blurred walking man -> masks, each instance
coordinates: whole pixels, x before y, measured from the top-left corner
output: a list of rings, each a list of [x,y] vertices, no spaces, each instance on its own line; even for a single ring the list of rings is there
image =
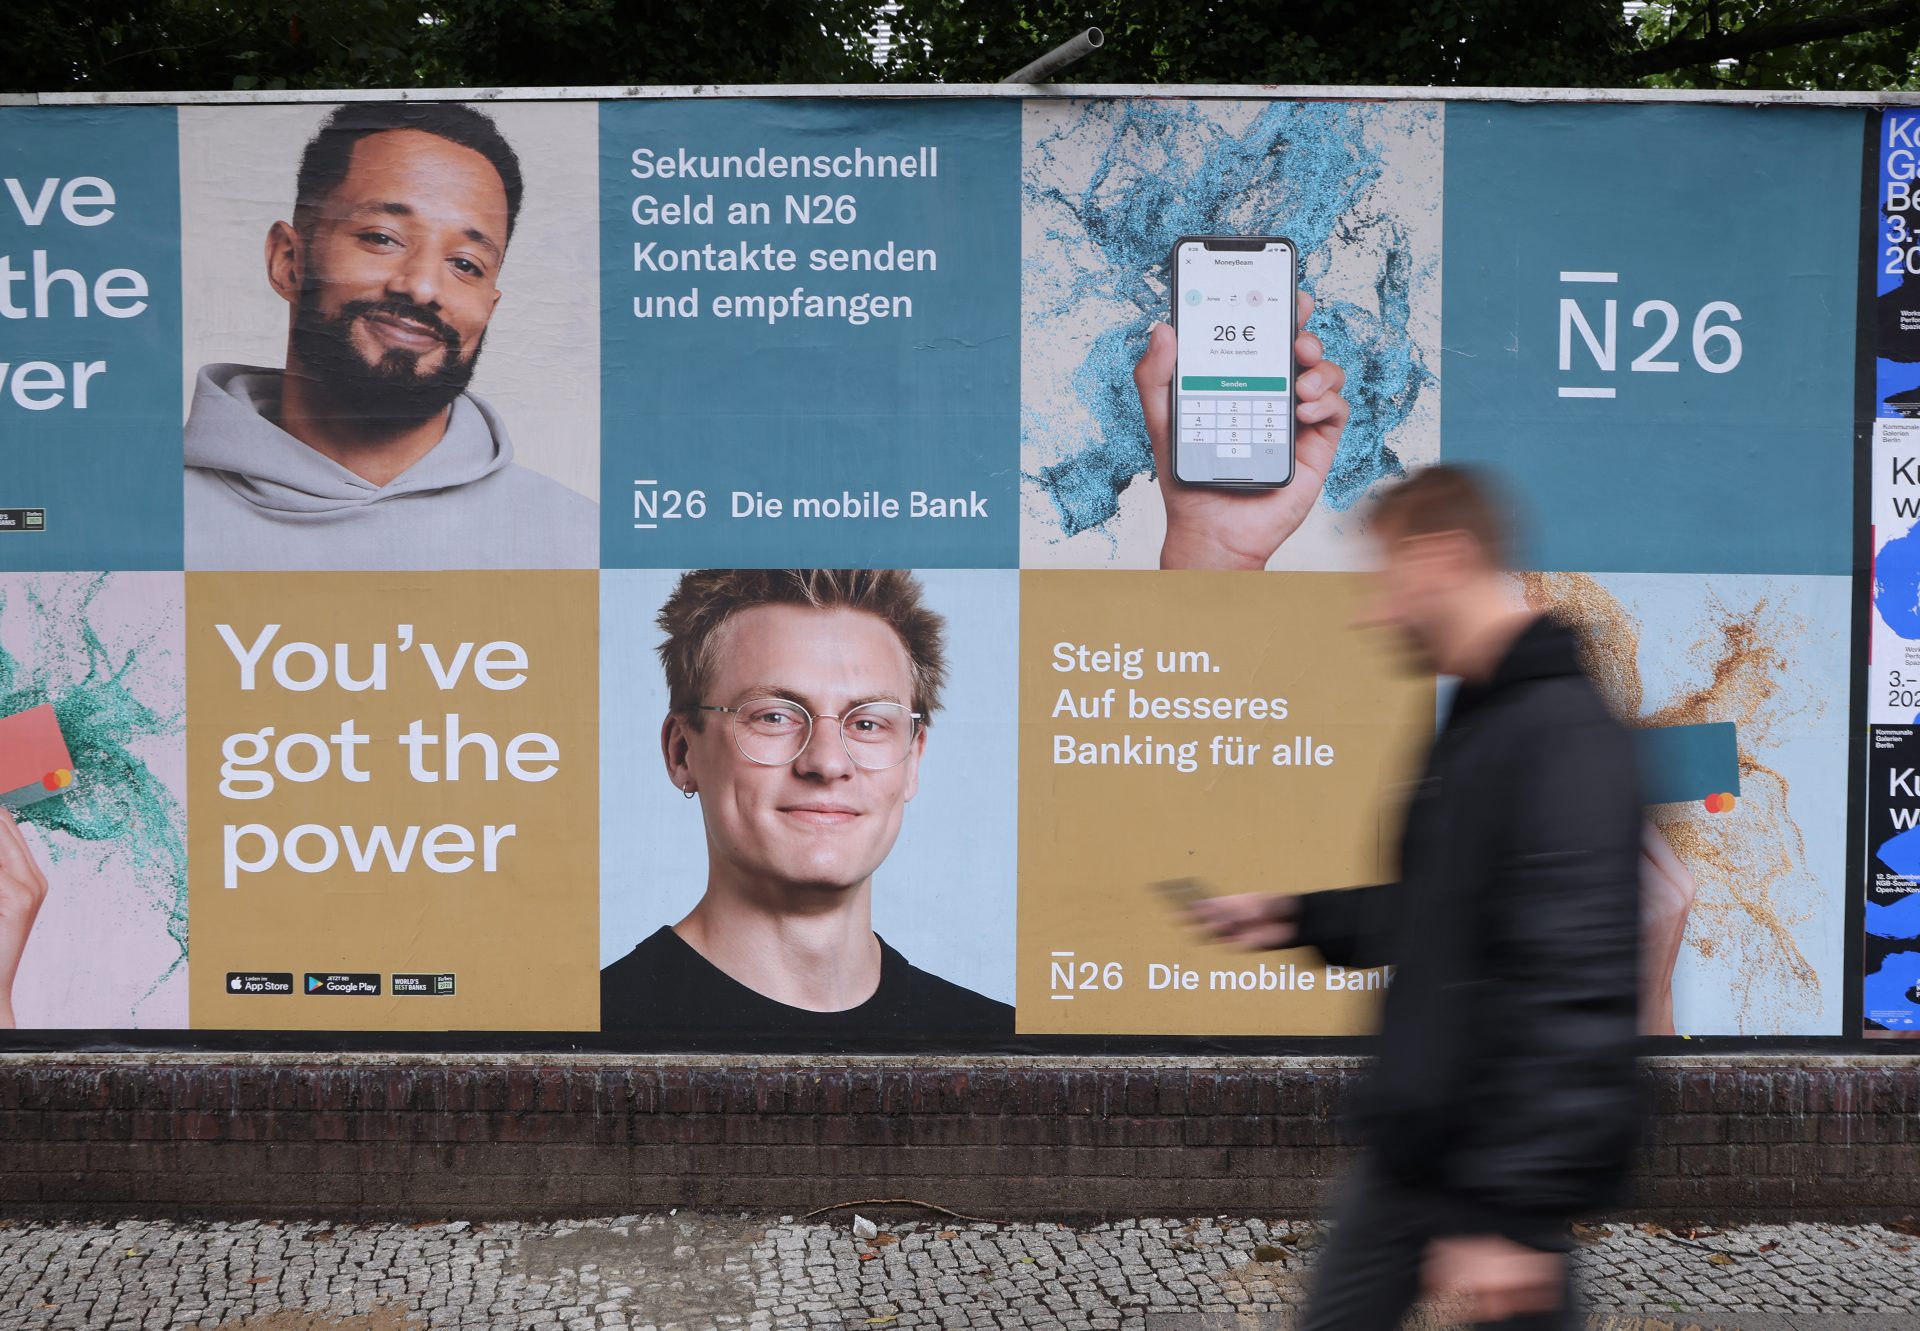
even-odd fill
[[[1569,1220],[1617,1200],[1640,1124],[1636,1050],[1641,815],[1631,741],[1580,669],[1571,632],[1518,606],[1507,570],[1508,529],[1500,506],[1474,472],[1433,466],[1382,495],[1372,525],[1383,552],[1374,621],[1402,637],[1422,668],[1462,681],[1406,811],[1398,883],[1298,896],[1259,894],[1203,899],[1190,910],[1217,939],[1255,949],[1312,945],[1333,965],[1396,967],[1386,998],[1379,1059],[1356,1105],[1363,1156],[1318,1269],[1303,1331],[1391,1331],[1424,1290],[1464,1296],[1476,1323],[1519,1331],[1558,1331],[1575,1325],[1568,1279]]]

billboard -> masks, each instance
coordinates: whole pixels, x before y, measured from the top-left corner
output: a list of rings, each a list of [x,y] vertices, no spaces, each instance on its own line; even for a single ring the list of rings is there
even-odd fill
[[[1863,296],[1861,217],[1913,218],[1880,198],[1910,128],[1902,113],[1808,107],[1269,98],[1209,96],[831,96],[0,106],[0,804],[0,1023],[45,1032],[462,1033],[646,1048],[1026,1048],[1049,1040],[1338,1036],[1367,1030],[1391,971],[1344,971],[1303,950],[1231,958],[1195,943],[1156,881],[1201,876],[1225,889],[1332,890],[1392,876],[1398,811],[1449,693],[1365,631],[1368,496],[1443,459],[1498,466],[1532,513],[1514,597],[1575,624],[1609,703],[1645,735],[1654,1023],[1676,1035],[1836,1036],[1859,1028],[1846,937],[1858,920],[1848,858],[1857,385],[1872,379],[1887,449],[1904,427],[1904,268]],[[1284,488],[1193,486],[1174,475],[1188,455],[1230,480],[1280,433],[1294,472]],[[1285,241],[1293,271],[1251,279],[1231,256]],[[1234,240],[1175,272],[1183,236]]]

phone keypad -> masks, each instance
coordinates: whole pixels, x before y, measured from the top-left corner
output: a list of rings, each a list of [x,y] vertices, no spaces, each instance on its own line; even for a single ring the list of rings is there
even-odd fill
[[[1179,405],[1179,442],[1185,445],[1211,448],[1216,459],[1252,458],[1255,446],[1267,454],[1287,443],[1288,398],[1284,396],[1264,395],[1233,396],[1210,394],[1182,396]]]

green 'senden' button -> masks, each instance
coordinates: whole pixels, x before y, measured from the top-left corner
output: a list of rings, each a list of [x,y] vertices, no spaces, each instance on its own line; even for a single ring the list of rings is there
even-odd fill
[[[1258,392],[1277,392],[1284,393],[1287,389],[1287,377],[1248,377],[1242,378],[1199,376],[1181,376],[1181,386],[1183,390]]]

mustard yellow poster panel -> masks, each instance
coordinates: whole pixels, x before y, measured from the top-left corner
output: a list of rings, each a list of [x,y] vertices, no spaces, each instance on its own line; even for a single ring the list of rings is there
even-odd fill
[[[194,951],[189,1008],[195,1028],[317,1030],[592,1030],[598,1026],[597,576],[595,572],[276,573],[188,574],[189,889]]]
[[[1023,1034],[1335,1035],[1368,1029],[1387,974],[1342,970],[1303,950],[1251,954],[1202,945],[1183,924],[1169,880],[1201,878],[1200,892],[1309,891],[1375,882],[1391,876],[1393,835],[1405,786],[1434,727],[1434,687],[1382,633],[1358,628],[1367,580],[1354,574],[1065,571],[1022,574],[1018,1026]]]

